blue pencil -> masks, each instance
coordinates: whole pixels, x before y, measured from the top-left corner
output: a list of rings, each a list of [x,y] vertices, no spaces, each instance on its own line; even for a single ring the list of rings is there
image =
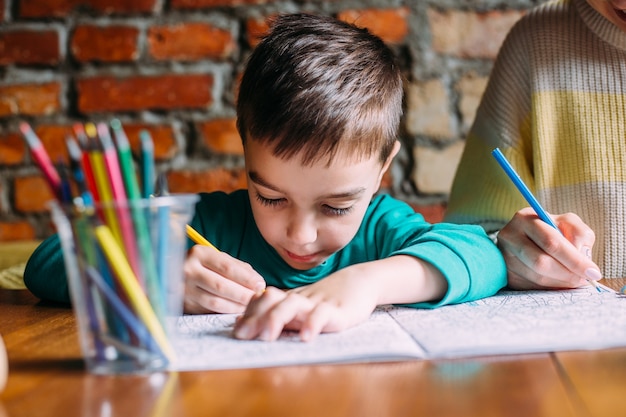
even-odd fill
[[[554,221],[543,208],[535,197],[502,153],[499,148],[495,148],[492,152],[492,154],[496,160],[529,204],[534,210],[540,219],[551,226],[562,234],[562,233]],[[587,281],[600,293],[601,291],[596,282],[588,279]]]
[[[155,171],[154,150],[154,144],[151,136],[149,132],[143,129],[140,133],[141,155],[142,186],[143,198],[149,198],[154,194],[154,190],[156,177]]]
[[[529,204],[535,211],[539,218],[554,228],[560,231],[553,220],[543,208],[523,181],[498,148],[495,148],[492,152],[492,154],[520,192]]]

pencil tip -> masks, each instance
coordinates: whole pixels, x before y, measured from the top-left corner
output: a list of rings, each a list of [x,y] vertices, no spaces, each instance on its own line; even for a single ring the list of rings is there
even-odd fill
[[[20,131],[25,134],[28,132],[29,132],[32,130],[30,126],[27,122],[20,122],[19,127]]]

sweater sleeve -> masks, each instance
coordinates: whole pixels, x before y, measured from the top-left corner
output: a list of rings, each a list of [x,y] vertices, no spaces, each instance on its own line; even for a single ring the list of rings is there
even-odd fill
[[[532,176],[532,144],[531,140],[532,122],[530,117],[532,102],[532,90],[529,70],[528,44],[529,46],[527,19],[522,18],[511,31],[503,44],[490,75],[489,81],[471,129],[467,137],[464,151],[456,172],[447,207],[445,221],[456,223],[468,223],[481,225],[489,233],[497,231],[503,227],[517,210],[528,205],[492,156],[491,151],[498,146],[529,187],[534,189],[534,180]]]
[[[68,284],[65,269],[62,249],[58,235],[55,234],[42,242],[36,249],[30,257],[26,265],[24,276],[24,281],[27,288],[36,296],[41,299],[69,304],[70,300]]]

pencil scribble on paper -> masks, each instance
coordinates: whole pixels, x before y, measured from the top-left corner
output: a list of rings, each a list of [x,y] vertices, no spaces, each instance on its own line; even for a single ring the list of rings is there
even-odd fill
[[[445,306],[433,311],[398,309],[389,312],[405,330],[416,337],[431,357],[448,357],[472,355],[522,353],[599,348],[626,345],[626,327],[625,300],[610,292],[597,293],[591,287],[577,290],[561,291],[504,291],[492,297],[457,306]]]

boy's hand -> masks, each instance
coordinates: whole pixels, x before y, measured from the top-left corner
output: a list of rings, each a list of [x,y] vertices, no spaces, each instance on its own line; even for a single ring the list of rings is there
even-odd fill
[[[217,251],[213,248],[207,246],[195,245],[190,250],[184,264],[185,289],[184,304],[184,312],[196,314],[209,313],[239,313],[243,312],[254,294],[261,291],[265,288],[265,280],[248,264],[230,256],[226,253]]]
[[[498,234],[498,245],[504,257],[507,266],[509,287],[522,290],[531,289],[562,288],[572,288],[588,285],[587,279],[597,280],[603,277],[598,267],[591,259],[591,249],[595,241],[595,233],[576,215],[571,213],[553,216],[562,233],[539,219],[532,208],[528,207],[517,212],[512,219]]]
[[[278,339],[283,329],[299,331],[301,340],[310,341],[322,332],[333,332],[340,331],[366,320],[377,306],[376,292],[369,290],[362,280],[335,274],[313,284],[286,292],[269,286],[265,291],[253,297],[244,315],[239,318],[234,329],[234,337],[245,340],[256,339],[271,341]]]

